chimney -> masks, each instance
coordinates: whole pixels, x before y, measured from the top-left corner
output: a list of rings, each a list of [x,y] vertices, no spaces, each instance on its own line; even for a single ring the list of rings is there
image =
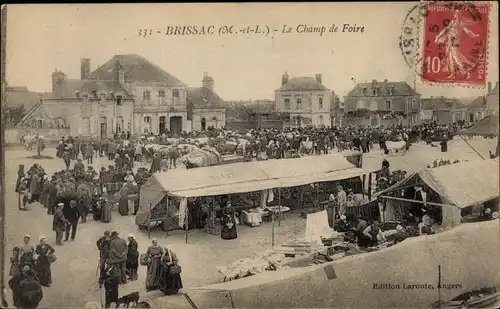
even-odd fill
[[[202,81],[202,87],[207,89],[211,91],[212,93],[214,90],[214,81],[212,77],[207,74],[209,73],[205,72]]]
[[[85,80],[89,79],[90,75],[90,69],[91,59],[89,58],[82,58],[81,61],[81,80]]]
[[[65,73],[56,69],[55,70],[52,74],[52,93],[53,97],[57,98],[61,98],[67,95],[67,77]]]
[[[288,82],[289,78],[289,76],[287,72],[285,72],[282,76],[282,85],[286,84]]]
[[[115,67],[115,76],[116,82],[117,80],[120,85],[124,85],[125,81],[124,74],[124,61],[123,56],[116,56]]]
[[[316,74],[316,77],[315,75],[317,82],[318,80],[318,83],[322,84],[322,74]]]
[[[490,82],[488,82],[488,93],[491,92],[492,88],[492,83]]]

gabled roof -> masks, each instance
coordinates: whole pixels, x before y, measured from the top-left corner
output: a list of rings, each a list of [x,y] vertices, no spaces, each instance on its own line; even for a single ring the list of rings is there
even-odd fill
[[[408,83],[404,82],[383,82],[372,83],[360,83],[355,86],[345,97],[368,97],[373,96],[373,89],[378,87],[378,92],[376,96],[410,96],[418,94]],[[392,95],[390,92],[391,86],[393,90]],[[365,93],[363,89],[367,89]]]
[[[486,96],[480,96],[475,99],[469,104],[468,103],[467,108],[486,108],[487,106],[487,101]]]
[[[293,77],[288,80],[288,82],[281,86],[278,91],[291,91],[296,90],[294,91],[309,90],[325,90],[329,89],[327,88],[322,84],[318,82],[315,78],[311,77]]]
[[[200,87],[198,88],[188,88],[187,93],[187,101],[189,105],[193,107],[210,108],[224,108],[224,102],[216,93],[205,87]]]
[[[421,99],[422,109],[425,110],[448,110],[461,108],[465,108],[465,107],[458,99],[454,98],[436,97],[432,97],[434,98],[423,98]]]
[[[90,78],[102,80],[112,80],[116,79],[113,73],[115,69],[116,61],[122,61],[123,65],[125,80],[127,82],[137,82],[141,81],[146,82],[162,82],[175,87],[180,87],[185,86],[185,84],[158,66],[150,62],[142,56],[134,54],[128,54],[126,55],[115,55],[108,61],[90,74]]]
[[[27,87],[7,87],[5,93],[5,103],[7,107],[19,107],[23,105],[25,110],[28,111],[34,106],[42,99],[50,96],[50,93],[41,93],[28,91]]]

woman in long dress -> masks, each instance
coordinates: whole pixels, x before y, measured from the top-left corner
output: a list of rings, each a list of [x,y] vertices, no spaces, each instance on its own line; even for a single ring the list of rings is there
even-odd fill
[[[165,295],[169,295],[176,294],[179,290],[183,288],[182,282],[181,278],[180,273],[173,271],[173,267],[178,265],[178,259],[175,253],[166,246],[164,250],[164,255],[162,259],[163,263],[163,277],[161,290]]]
[[[230,203],[228,203],[224,209],[223,215],[222,217],[221,238],[224,239],[229,240],[238,238],[237,237],[237,229],[235,216],[235,212]]]
[[[146,286],[146,290],[149,291],[157,290],[160,288],[162,276],[162,257],[164,253],[163,249],[158,245],[158,241],[154,238],[152,241],[152,246],[148,247],[146,254],[149,256],[150,262],[147,268]]]
[[[128,271],[129,278],[132,282],[133,281],[137,280],[137,272],[139,265],[139,259],[138,244],[135,239],[133,234],[129,234],[128,237],[129,242],[128,245],[127,257],[126,264],[126,268]]]
[[[24,169],[24,165],[19,165],[18,171],[18,175],[16,183],[15,192],[19,192],[18,188],[21,183],[22,180],[25,176]]]
[[[100,201],[101,211],[101,218],[100,216],[101,222],[108,223],[111,221],[111,206],[106,197],[102,197]]]
[[[39,239],[40,239],[40,244],[36,248],[36,254],[38,255],[36,263],[36,268],[38,275],[41,286],[50,287],[52,282],[51,269],[51,264],[49,260],[49,255],[54,254],[55,251],[54,248],[46,243],[46,237],[42,235]]]

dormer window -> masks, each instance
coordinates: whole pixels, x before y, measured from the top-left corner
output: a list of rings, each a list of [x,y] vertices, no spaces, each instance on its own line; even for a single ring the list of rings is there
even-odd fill
[[[105,93],[101,93],[100,95],[100,99],[101,101],[105,101],[106,99],[106,94]]]
[[[96,90],[92,90],[92,92],[91,92],[93,97],[96,98],[97,98],[97,91]]]
[[[377,88],[373,88],[372,91],[373,96],[376,96],[378,91],[377,92],[378,89]]]
[[[389,95],[391,95],[391,97],[394,93],[394,87],[390,86],[392,87],[389,87]]]
[[[80,98],[80,92],[78,90],[75,92],[75,96],[78,98]]]

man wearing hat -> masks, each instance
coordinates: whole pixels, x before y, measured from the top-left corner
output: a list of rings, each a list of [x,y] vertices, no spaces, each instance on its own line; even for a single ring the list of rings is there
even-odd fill
[[[103,276],[105,270],[106,264],[106,260],[107,260],[109,256],[110,246],[111,244],[110,231],[105,231],[103,236],[98,240],[96,244],[99,251],[100,261],[99,259],[100,272],[100,276]]]
[[[126,272],[126,261],[128,248],[127,243],[124,239],[120,238],[117,231],[111,231],[111,238],[110,249],[109,253],[108,264],[117,265],[118,269],[120,269],[121,273],[121,279],[123,284],[127,283]]]
[[[53,219],[53,229],[56,233],[56,245],[58,245],[62,246],[63,244],[62,242],[63,234],[65,230],[66,226],[69,222],[65,217],[62,210],[64,205],[63,203],[58,203],[56,207],[56,208]]]

